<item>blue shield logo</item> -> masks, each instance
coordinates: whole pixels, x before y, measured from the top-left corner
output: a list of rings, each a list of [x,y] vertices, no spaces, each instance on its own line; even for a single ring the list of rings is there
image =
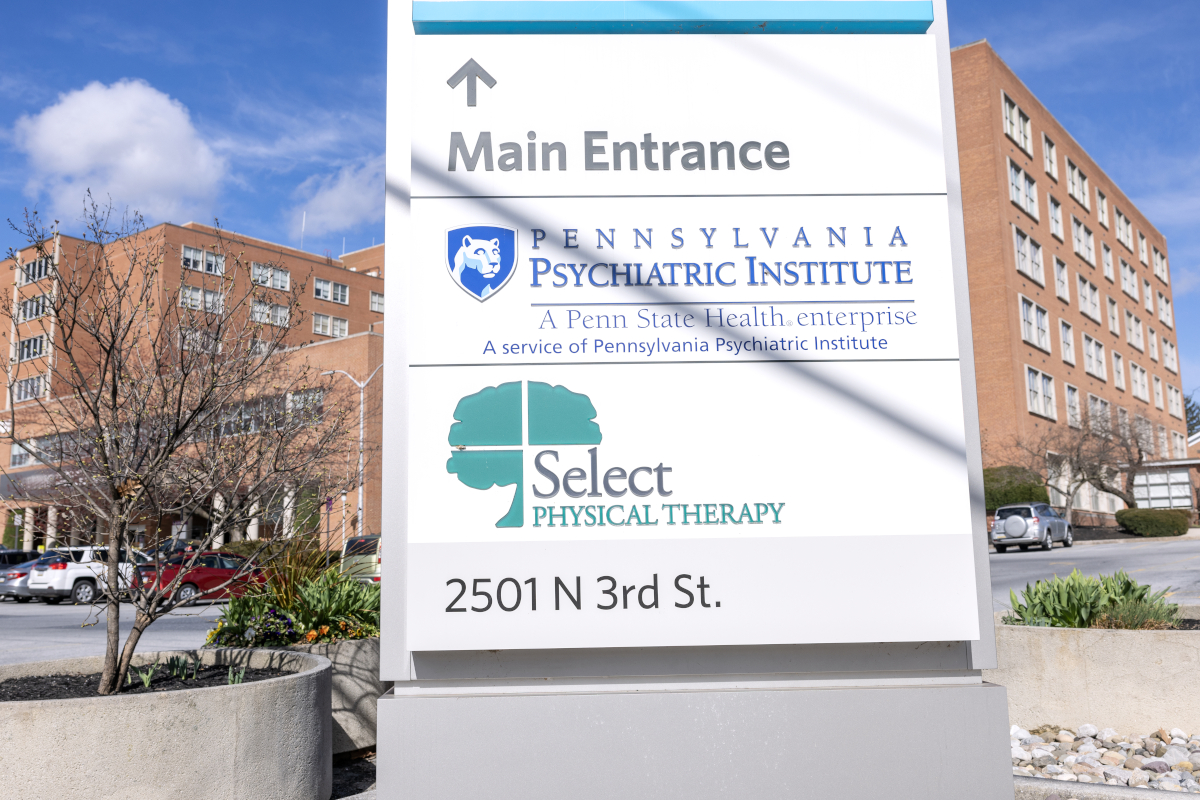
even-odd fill
[[[510,279],[515,269],[517,232],[514,228],[490,225],[472,225],[447,230],[447,265],[451,276],[462,289],[480,301],[486,300],[500,290]]]

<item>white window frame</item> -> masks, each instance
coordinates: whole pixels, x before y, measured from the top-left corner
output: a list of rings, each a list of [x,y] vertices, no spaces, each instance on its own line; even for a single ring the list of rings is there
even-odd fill
[[[22,338],[18,340],[16,350],[18,363],[35,360],[46,355],[45,338],[45,334],[38,334],[33,336]]]
[[[1051,195],[1048,194],[1049,208],[1049,217],[1051,233],[1061,241],[1064,241],[1062,208],[1060,203]]]
[[[1102,323],[1098,288],[1081,274],[1077,274],[1080,312],[1098,323]]]
[[[1169,270],[1166,257],[1155,246],[1153,249],[1153,270],[1155,275],[1165,283],[1169,283]]]
[[[268,263],[252,262],[252,280],[257,285],[284,291],[290,290],[290,271]]]
[[[49,273],[51,264],[51,260],[46,257],[41,257],[27,262],[23,262],[18,269],[18,285],[23,286],[38,282],[46,277]]]
[[[1046,174],[1056,181],[1058,180],[1057,157],[1057,151],[1056,146],[1052,140],[1043,132],[1043,153],[1044,167]]]
[[[331,299],[331,293],[332,281],[325,279],[315,278],[313,287],[314,298],[327,301]]]
[[[1176,347],[1174,343],[1164,337],[1162,340],[1163,352],[1163,364],[1165,368],[1174,373],[1178,373],[1178,357]]]
[[[1177,431],[1171,431],[1173,456],[1177,459],[1183,459],[1187,457],[1187,437]]]
[[[1101,380],[1107,381],[1107,366],[1104,354],[1104,344],[1085,333],[1083,337],[1085,372]]]
[[[313,333],[317,335],[330,336],[331,324],[332,317],[329,315],[313,313],[312,318],[312,325]]]
[[[1055,256],[1055,284],[1057,297],[1065,302],[1070,303],[1070,294],[1069,273],[1067,264]]]
[[[1172,416],[1180,419],[1184,419],[1184,406],[1182,392],[1179,388],[1171,384],[1167,384],[1168,413]]]
[[[1010,201],[1016,205],[1036,220],[1039,218],[1037,185],[1035,179],[1010,158],[1009,161],[1010,189]]]
[[[1079,388],[1070,384],[1065,384],[1066,390],[1066,403],[1068,418],[1068,424],[1072,427],[1078,428],[1081,427],[1081,409]]]
[[[1144,352],[1145,348],[1144,333],[1143,323],[1137,316],[1127,309],[1125,313],[1126,337],[1126,342],[1140,351]]]
[[[1155,407],[1161,411],[1164,407],[1164,396],[1163,383],[1160,377],[1155,374],[1152,378],[1152,382]]]
[[[1161,322],[1169,327],[1173,328],[1173,313],[1171,307],[1171,301],[1161,291],[1157,293],[1158,301],[1158,317]]]
[[[1108,207],[1106,195],[1102,191],[1096,188],[1096,211],[1098,222],[1107,229],[1109,226]]]
[[[1086,209],[1090,210],[1090,203],[1088,195],[1088,177],[1068,158],[1066,163],[1068,175],[1068,194],[1078,202]]]
[[[1137,273],[1135,268],[1123,259],[1120,259],[1120,265],[1121,287],[1123,292],[1136,301],[1140,299]]]
[[[1111,297],[1107,297],[1108,325],[1110,332],[1118,336],[1120,335],[1120,310],[1117,301]]]
[[[1045,352],[1053,352],[1049,333],[1049,314],[1047,310],[1023,295],[1019,295],[1020,316],[1023,341]]]
[[[1150,391],[1147,371],[1137,363],[1130,361],[1129,364],[1130,373],[1131,393],[1138,399],[1148,403],[1150,402]]]
[[[373,312],[384,313],[384,294],[379,292],[371,291],[370,294],[370,310]]]
[[[1027,402],[1027,407],[1030,413],[1053,420],[1057,420],[1057,411],[1054,382],[1053,377],[1029,365],[1025,365]]]
[[[200,287],[196,287],[185,284],[180,286],[179,297],[179,306],[185,308],[192,310],[200,310],[203,300],[203,291]]]
[[[344,305],[349,305],[349,285],[332,281],[332,291],[331,298],[332,302]]]
[[[1117,240],[1123,245],[1132,253],[1133,249],[1133,243],[1132,224],[1130,219],[1121,212],[1119,208],[1114,208],[1116,219],[1116,228]]]
[[[1146,311],[1153,315],[1154,309],[1153,290],[1150,281],[1144,278],[1142,280],[1142,285],[1144,304]]]
[[[1030,119],[1006,93],[1003,96],[1003,109],[1005,133],[1027,154],[1032,158],[1031,123]]]
[[[1104,277],[1111,282],[1115,282],[1114,272],[1112,250],[1107,244],[1102,242],[1101,246],[1102,250],[1102,257]]]
[[[1138,241],[1138,253],[1139,259],[1143,265],[1149,265],[1149,260],[1147,240],[1144,234],[1139,230],[1137,235]]]
[[[21,300],[19,308],[19,320],[22,322],[28,322],[46,316],[48,312],[47,308],[51,305],[49,296],[46,294],[40,294]]]
[[[1124,359],[1116,350],[1112,351],[1113,381],[1115,387],[1122,391],[1126,389],[1124,366]]]
[[[13,402],[15,403],[38,399],[45,395],[46,385],[45,375],[36,375],[15,381],[13,385]]]
[[[1040,285],[1045,286],[1043,255],[1043,251],[1040,245],[1020,228],[1013,226],[1014,234],[1014,245],[1016,252],[1016,265],[1019,272]]]
[[[1089,417],[1089,423],[1093,430],[1105,431],[1111,426],[1111,405],[1108,400],[1089,393],[1088,395]]]
[[[1148,327],[1147,333],[1148,351],[1150,358],[1155,361],[1159,361],[1158,337],[1154,329]]]
[[[188,246],[183,246],[181,255],[184,268],[194,271],[202,272],[206,274],[219,275],[224,275],[225,256],[205,250]]]
[[[1072,325],[1065,320],[1060,319],[1060,344],[1062,360],[1068,364],[1075,365],[1074,331]]]
[[[1091,230],[1076,217],[1072,216],[1073,244],[1074,253],[1091,265],[1095,266],[1095,259],[1094,236]]]

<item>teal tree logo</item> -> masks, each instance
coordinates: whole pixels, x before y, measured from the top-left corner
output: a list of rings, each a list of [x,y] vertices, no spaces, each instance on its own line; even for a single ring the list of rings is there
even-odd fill
[[[592,421],[598,415],[589,397],[562,387],[534,381],[525,382],[515,381],[484,389],[461,399],[454,410],[455,423],[449,428],[449,444],[457,449],[446,463],[447,472],[458,476],[460,482],[474,489],[487,490],[495,486],[516,486],[508,513],[495,523],[497,528],[523,527],[524,494],[522,445],[592,445],[601,443],[602,435],[598,424]],[[522,424],[522,388],[527,390],[527,424]],[[467,450],[468,447],[489,449]]]

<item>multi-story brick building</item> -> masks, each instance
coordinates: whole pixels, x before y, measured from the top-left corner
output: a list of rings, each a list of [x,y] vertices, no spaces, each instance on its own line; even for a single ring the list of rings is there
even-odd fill
[[[952,61],[979,408],[985,467],[1004,464],[1003,443],[1022,438],[1034,440],[1038,426],[1079,425],[1086,418],[1142,432],[1162,471],[1187,458],[1186,426],[1166,239],[1000,58],[985,40],[952,50]],[[1076,498],[1075,508],[1107,520],[1123,503],[1089,487]],[[1190,486],[1174,504],[1192,505]]]
[[[180,226],[168,223],[145,230],[138,243],[158,253],[163,295],[178,293],[180,305],[207,309],[218,291],[237,296],[251,287],[238,285],[238,281],[256,284],[259,298],[251,302],[250,315],[260,322],[276,325],[287,312],[293,291],[299,290],[298,307],[306,319],[286,335],[287,355],[330,377],[330,388],[355,407],[354,422],[346,437],[346,474],[356,474],[359,440],[358,411],[360,396],[358,384],[374,377],[382,363],[383,292],[383,244],[344,255],[340,260],[193,223]],[[3,264],[14,276],[14,321],[0,336],[6,336],[13,372],[3,412],[56,394],[46,361],[54,357],[56,328],[44,318],[54,272],[32,247],[21,252],[21,270],[10,261]],[[0,445],[5,472],[0,478],[0,498],[10,510],[6,544],[27,549],[58,542],[55,509],[17,500],[11,481],[32,478],[41,467],[24,447]],[[333,498],[332,509],[322,503],[321,532],[329,530],[335,540],[358,530],[357,491],[352,488],[346,496]],[[363,497],[362,531],[368,534],[380,531],[380,478],[378,457],[366,463]],[[368,382],[362,395],[365,422],[363,436],[369,451],[378,440],[382,379]],[[184,537],[204,528],[203,509],[194,518],[161,520],[157,537],[169,533]],[[63,235],[46,248],[60,265],[72,262],[73,254],[94,245]],[[249,526],[246,536],[271,535],[279,521],[266,518]],[[115,265],[129,262],[121,247],[114,246],[108,256]],[[234,279],[227,260],[243,265]],[[78,542],[87,532],[73,531],[70,537]]]

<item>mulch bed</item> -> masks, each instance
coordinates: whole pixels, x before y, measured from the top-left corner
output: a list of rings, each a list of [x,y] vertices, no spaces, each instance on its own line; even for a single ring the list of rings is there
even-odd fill
[[[1094,527],[1072,526],[1073,536],[1076,541],[1118,540],[1129,539],[1145,539],[1118,527]]]
[[[0,682],[0,702],[91,698],[97,697],[101,673],[84,675],[66,675],[32,676],[11,679]],[[171,676],[164,665],[160,665],[147,688],[134,670],[131,683],[122,685],[120,694],[138,694],[223,686],[229,684],[229,666],[202,668],[193,680],[189,668],[187,681]],[[253,669],[247,668],[241,680],[244,684],[282,676],[290,673],[276,669]],[[235,677],[241,668],[235,668]]]
[[[1182,619],[1177,621],[1177,630],[1200,630],[1200,619]]]
[[[332,782],[333,786],[331,800],[351,797],[376,788],[376,753],[370,749],[357,751],[333,756]]]

